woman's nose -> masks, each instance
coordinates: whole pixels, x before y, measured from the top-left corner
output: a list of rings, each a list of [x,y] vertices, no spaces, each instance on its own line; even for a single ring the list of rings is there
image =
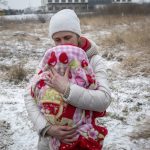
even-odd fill
[[[61,45],[67,44],[66,43],[66,41],[65,40],[61,40]]]

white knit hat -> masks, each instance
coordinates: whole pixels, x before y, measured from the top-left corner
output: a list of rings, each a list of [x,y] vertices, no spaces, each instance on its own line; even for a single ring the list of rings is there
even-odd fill
[[[52,39],[53,34],[60,31],[70,31],[79,35],[81,35],[80,21],[76,14],[73,10],[69,9],[64,9],[60,11],[53,15],[51,18],[49,26],[49,34]]]

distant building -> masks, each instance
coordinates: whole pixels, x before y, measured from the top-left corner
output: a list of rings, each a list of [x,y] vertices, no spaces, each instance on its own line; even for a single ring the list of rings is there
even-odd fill
[[[133,0],[112,0],[112,3],[133,3]]]
[[[47,12],[55,12],[59,10],[67,8],[72,9],[76,11],[87,11],[88,9],[88,0],[41,0],[42,5],[43,9]]]
[[[128,4],[133,3],[137,2],[136,3],[139,1],[133,0],[41,0],[42,7],[41,5],[41,7],[44,12],[55,12],[60,10],[63,9],[67,8],[72,9],[76,11],[92,11],[94,9],[98,9],[106,5],[113,4],[117,4],[121,3],[119,4],[130,3]]]
[[[104,5],[107,5],[112,3],[112,0],[89,0],[88,3],[89,10],[90,9],[95,9],[99,8]]]
[[[102,4],[100,5],[105,4],[111,4],[112,0],[88,0],[89,5],[95,5]]]

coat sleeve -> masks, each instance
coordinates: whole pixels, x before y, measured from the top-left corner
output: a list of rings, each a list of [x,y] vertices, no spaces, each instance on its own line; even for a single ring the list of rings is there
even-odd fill
[[[107,77],[105,69],[107,69],[106,68],[101,60],[101,57],[98,55],[94,55],[91,59],[90,64],[91,64],[93,69],[96,76],[96,80],[99,84],[100,85],[98,89],[96,90],[89,90],[79,86],[75,84],[70,84],[70,93],[67,99],[66,100],[67,102],[76,107],[83,109],[90,110],[94,111],[101,112],[105,111],[110,104],[111,100],[111,96],[110,91],[108,85]]]
[[[27,87],[25,91],[24,98],[26,109],[28,113],[28,115],[30,119],[33,124],[34,127],[40,135],[44,136],[45,132],[49,126],[50,125],[47,120],[46,120],[44,116],[40,111],[36,103],[35,104],[35,100],[31,97],[30,92],[30,87]],[[36,71],[37,74],[41,69],[43,66],[43,65],[47,64],[44,62],[47,52],[48,54],[48,50],[44,55],[44,56],[40,62],[40,63]]]
[[[30,95],[29,88],[27,88],[25,92],[24,98],[26,109],[28,113],[29,117],[38,133],[40,134],[43,129],[44,128],[45,128],[47,124],[47,120],[45,118],[39,110],[39,107],[38,109],[37,105],[33,99]]]

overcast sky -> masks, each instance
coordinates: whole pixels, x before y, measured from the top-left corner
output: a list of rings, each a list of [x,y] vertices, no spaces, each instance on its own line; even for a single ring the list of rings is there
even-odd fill
[[[29,7],[36,7],[41,5],[41,0],[5,0],[8,1],[8,5],[10,8],[17,9],[21,9]],[[135,1],[144,1],[147,2],[145,1],[150,2],[150,0],[132,0]]]

